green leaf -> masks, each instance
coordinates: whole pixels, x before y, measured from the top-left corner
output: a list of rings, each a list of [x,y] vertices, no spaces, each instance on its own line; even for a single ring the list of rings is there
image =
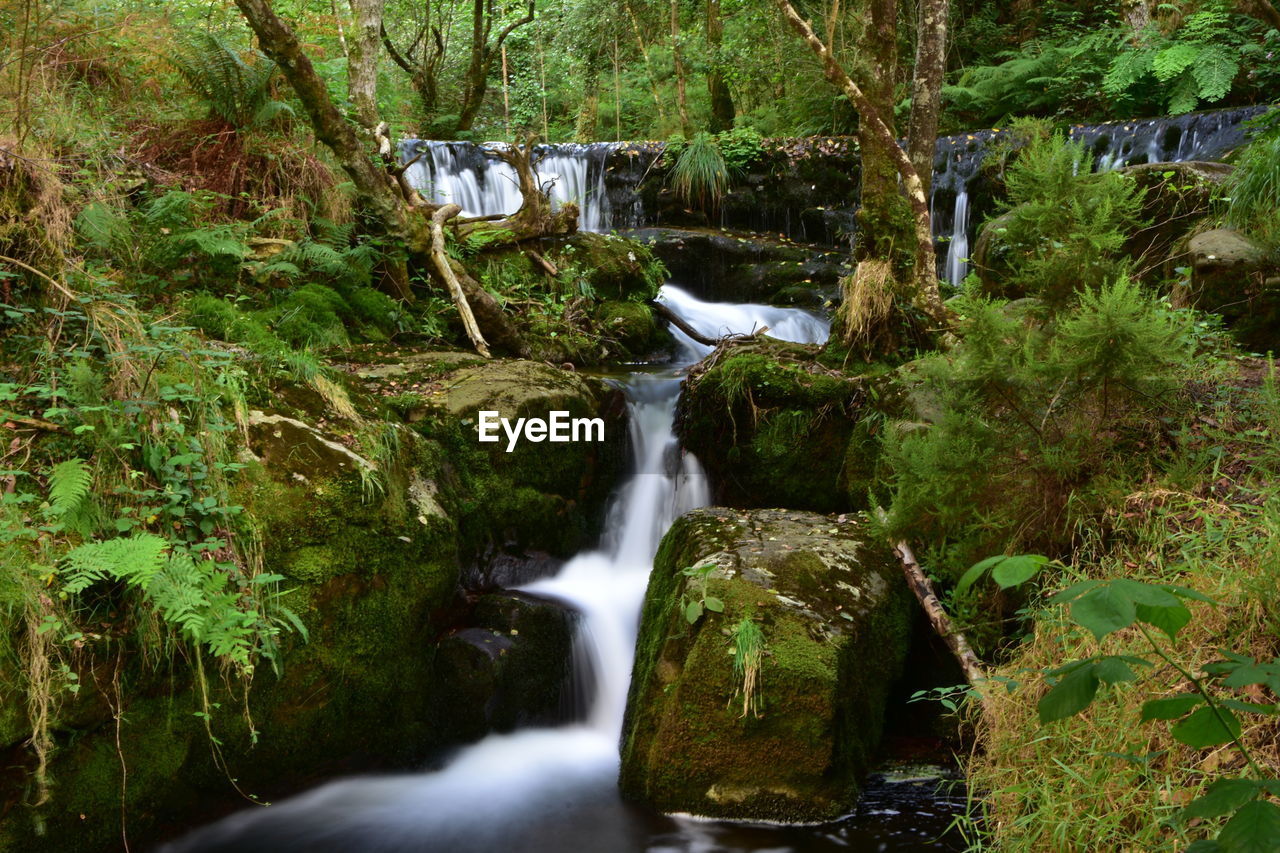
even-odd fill
[[[1208,787],[1205,794],[1188,804],[1181,812],[1181,818],[1185,821],[1197,818],[1205,819],[1214,818],[1233,813],[1246,803],[1256,798],[1259,792],[1259,786],[1256,781],[1248,779],[1219,779]]]
[[[714,597],[706,596],[703,601],[706,609],[710,611],[719,613],[724,611],[724,603],[719,599]]]
[[[1136,679],[1136,675],[1128,664],[1119,658],[1115,657],[1106,657],[1097,661],[1093,667],[1095,676],[1105,684],[1113,684],[1132,681]]]
[[[1198,705],[1204,702],[1204,697],[1198,693],[1184,693],[1176,696],[1148,701],[1143,704],[1141,715],[1141,721],[1179,719]]]
[[[1280,807],[1269,801],[1255,800],[1242,806],[1223,828],[1217,840],[1223,853],[1276,853],[1280,846]]]
[[[1241,728],[1238,720],[1230,710],[1204,707],[1197,710],[1184,720],[1171,728],[1171,734],[1178,741],[1194,748],[1202,748],[1226,743],[1239,736]]]
[[[1239,70],[1239,61],[1225,48],[1217,45],[1204,48],[1199,54],[1192,67],[1192,75],[1199,88],[1199,97],[1208,101],[1218,101],[1230,91],[1232,83]]]
[[[996,565],[992,570],[992,578],[1000,587],[1006,589],[1018,586],[1034,577],[1043,565],[1048,562],[1048,558],[1038,555],[1019,555],[1009,557]]]
[[[1099,641],[1110,633],[1127,627],[1133,623],[1136,613],[1134,602],[1118,588],[1112,585],[1106,585],[1090,592],[1072,604],[1071,615],[1074,621],[1092,632]]]
[[[701,602],[697,601],[691,601],[686,606],[684,610],[684,616],[689,624],[693,624],[701,617],[703,610],[703,606]]]
[[[1103,582],[1096,580],[1087,580],[1075,584],[1055,594],[1049,598],[1048,603],[1055,606],[1066,604],[1075,600],[1087,592],[1100,586]]]
[[[1176,42],[1157,52],[1152,59],[1151,69],[1157,79],[1163,82],[1167,82],[1180,74],[1194,63],[1202,52],[1198,46],[1184,42]]]
[[[962,596],[973,584],[977,582],[986,571],[1006,559],[1006,555],[997,555],[980,561],[969,568],[961,577],[957,583],[955,593]]]
[[[1064,677],[1048,692],[1040,699],[1037,708],[1041,725],[1070,717],[1078,713],[1088,706],[1096,694],[1099,682],[1092,666],[1085,666],[1077,669]]]
[[[1171,640],[1175,640],[1178,632],[1191,621],[1191,613],[1182,603],[1176,603],[1172,606],[1153,606],[1139,603],[1136,607],[1136,617],[1141,621],[1152,626],[1165,633]]]

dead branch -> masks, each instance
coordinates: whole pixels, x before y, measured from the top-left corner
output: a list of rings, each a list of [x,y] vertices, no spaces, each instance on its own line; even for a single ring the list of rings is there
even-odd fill
[[[488,346],[476,322],[475,317],[458,278],[455,274],[445,249],[445,238],[443,228],[443,223],[460,212],[461,208],[456,203],[443,206],[431,216],[431,249],[430,254],[434,265],[441,278],[445,282],[462,321],[464,328],[477,352],[486,358],[490,357]]]
[[[903,540],[894,546],[900,558],[908,584],[919,602],[936,634],[945,642],[956,658],[969,684],[975,688],[979,687],[987,678],[979,661],[963,633],[956,628],[937,597],[932,585],[921,569],[910,546]]]
[[[735,334],[714,338],[702,334],[667,306],[655,300],[649,300],[645,303],[660,317],[675,326],[681,331],[695,341],[706,346],[716,347],[727,341],[740,341],[753,339],[767,332],[770,328],[765,326],[746,334]]]

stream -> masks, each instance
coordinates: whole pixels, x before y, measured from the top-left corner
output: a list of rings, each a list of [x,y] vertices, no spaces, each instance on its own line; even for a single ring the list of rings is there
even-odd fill
[[[961,849],[959,844],[934,844],[965,805],[962,791],[948,796],[945,771],[926,767],[890,767],[873,776],[855,812],[838,821],[818,826],[771,826],[662,815],[622,801],[617,791],[618,749],[640,611],[649,573],[661,537],[679,514],[708,503],[710,491],[698,460],[679,448],[672,423],[684,371],[711,351],[674,329],[679,351],[671,364],[626,376],[634,471],[613,500],[600,548],[574,557],[556,575],[524,586],[525,592],[566,602],[581,614],[575,645],[576,678],[591,689],[588,715],[580,723],[490,736],[459,751],[441,767],[418,773],[353,778],[334,782],[266,808],[254,808],[234,814],[163,848],[168,853],[291,853],[447,851],[451,853],[494,853],[572,851],[707,853],[711,851],[893,851]],[[709,303],[669,283],[658,297],[698,331],[712,337],[768,326],[773,337],[801,343],[823,343],[830,329],[825,319],[803,310],[752,304]]]

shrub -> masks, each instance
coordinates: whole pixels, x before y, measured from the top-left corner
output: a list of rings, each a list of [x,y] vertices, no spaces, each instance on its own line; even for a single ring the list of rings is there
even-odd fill
[[[672,188],[683,203],[705,209],[714,208],[728,189],[729,171],[724,157],[714,137],[706,133],[698,133],[679,152],[669,178]]]
[[[1010,294],[1037,296],[1057,307],[1069,303],[1077,289],[1095,288],[1127,271],[1129,259],[1122,253],[1128,236],[1145,224],[1140,215],[1144,193],[1131,178],[1114,172],[1095,173],[1084,145],[1057,137],[1031,140],[1005,173],[1009,197],[1003,217],[987,226],[995,229],[995,245],[983,265],[1002,274],[1002,283]]]
[[[960,300],[962,343],[949,353],[931,356],[918,364],[917,408],[931,421],[885,432],[885,455],[892,471],[889,522],[895,535],[924,539],[937,564],[960,570],[982,557],[1015,549],[1058,552],[1069,542],[1073,523],[1089,511],[1090,497],[1160,441],[1161,418],[1174,408],[1177,367],[1188,359],[1190,342],[1182,317],[1145,295],[1126,277],[1116,283],[1082,293],[1078,306],[1043,325],[1018,318],[1000,304],[968,295]]]
[[[1264,241],[1274,249],[1280,242],[1280,134],[1261,138],[1246,147],[1239,157],[1236,169],[1227,182],[1226,191],[1228,198],[1226,220],[1230,225]]]

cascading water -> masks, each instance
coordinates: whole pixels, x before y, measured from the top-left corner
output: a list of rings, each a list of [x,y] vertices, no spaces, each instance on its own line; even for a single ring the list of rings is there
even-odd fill
[[[854,824],[838,830],[715,823],[653,814],[622,803],[617,794],[618,747],[641,604],[657,544],[676,516],[708,502],[710,493],[697,460],[680,450],[672,428],[681,370],[711,350],[673,329],[680,349],[674,363],[656,372],[632,374],[627,380],[636,471],[614,500],[601,549],[575,557],[556,576],[526,585],[525,592],[566,601],[581,613],[577,653],[592,658],[594,693],[588,718],[582,723],[492,736],[463,750],[442,771],[338,781],[274,806],[235,814],[164,848],[170,853],[210,853],[216,851],[291,853],[447,851],[457,853],[674,851],[913,849],[912,843],[939,835],[947,817],[912,814],[909,828],[897,830],[894,842]],[[804,343],[824,342],[830,327],[825,319],[802,310],[761,305],[708,303],[668,284],[658,297],[700,333],[713,337],[768,326],[773,337]],[[898,813],[877,800],[875,816]]]
[[[401,143],[401,159],[412,162],[405,174],[411,185],[434,203],[458,203],[467,216],[511,215],[520,207],[522,200],[515,171],[510,165],[485,153],[490,146],[478,146],[470,143],[429,141],[410,139]],[[554,206],[573,201],[580,206],[579,227],[585,231],[601,232],[611,226],[611,210],[604,183],[604,163],[615,146],[606,143],[588,145],[566,144],[539,147],[535,170],[541,183],[548,188]]]
[[[1265,111],[1266,107],[1248,107],[1137,121],[1072,126],[1067,133],[1072,140],[1083,142],[1101,171],[1152,162],[1173,162],[1219,158],[1246,140],[1245,122]],[[970,206],[972,184],[993,144],[1009,132],[1005,130],[986,130],[938,138],[931,195],[931,208],[935,239],[947,241],[946,258],[939,258],[939,276],[957,286],[969,270],[968,253],[973,235]]]

